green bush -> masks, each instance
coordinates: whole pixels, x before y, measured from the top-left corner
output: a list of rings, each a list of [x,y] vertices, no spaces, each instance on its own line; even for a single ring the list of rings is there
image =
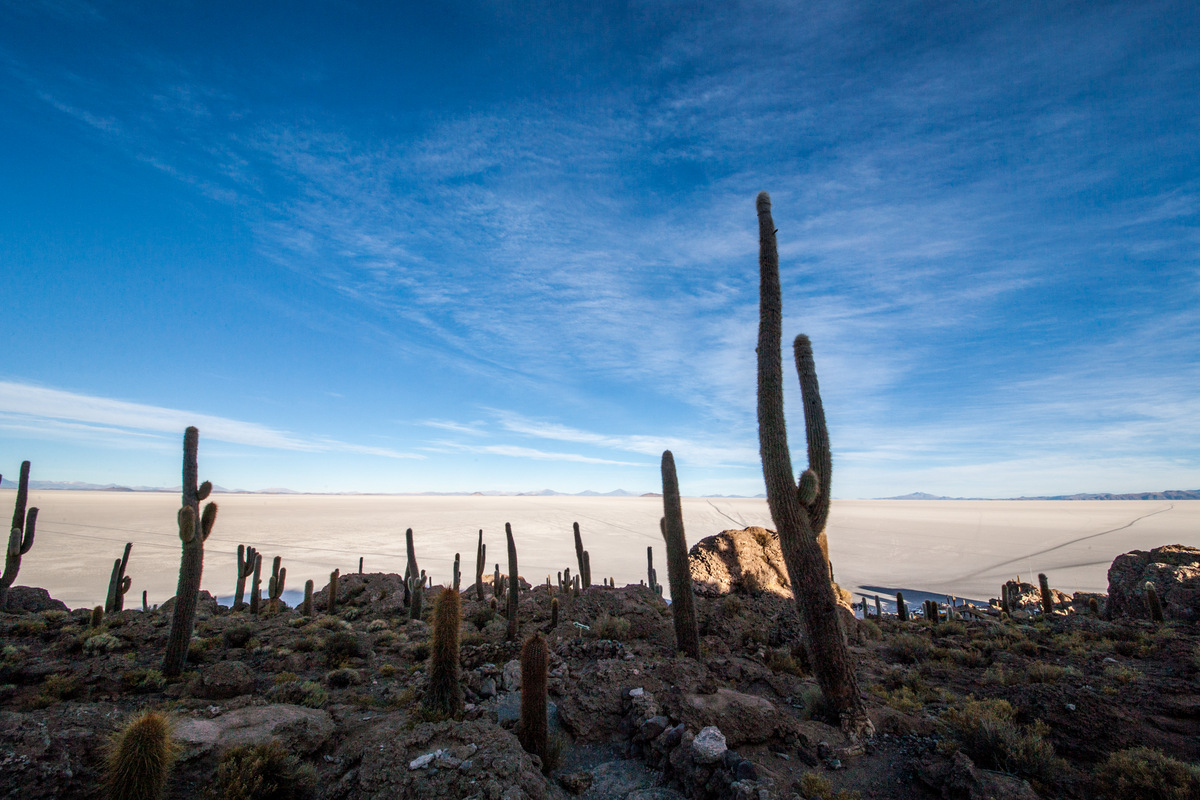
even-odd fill
[[[961,706],[948,709],[942,718],[950,732],[966,752],[977,764],[1026,777],[1046,785],[1054,785],[1065,769],[1066,763],[1056,755],[1052,745],[1044,739],[1050,728],[1038,720],[1031,727],[1016,723],[1016,712],[1006,700],[970,700]]]
[[[599,639],[622,641],[629,637],[631,625],[628,620],[612,616],[605,612],[596,618],[592,626],[592,633]]]
[[[1200,768],[1167,756],[1156,750],[1144,747],[1138,747],[1113,753],[1096,772],[1094,783],[1098,796],[1107,800],[1197,800],[1200,796]]]
[[[914,634],[900,634],[891,638],[886,647],[887,654],[891,660],[902,663],[918,663],[929,658],[931,654],[932,647],[929,641],[922,637]]]

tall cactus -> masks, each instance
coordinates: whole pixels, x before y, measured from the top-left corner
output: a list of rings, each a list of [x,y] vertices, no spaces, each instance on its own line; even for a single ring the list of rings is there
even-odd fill
[[[285,584],[286,576],[286,568],[281,566],[281,556],[276,556],[273,562],[272,575],[268,583],[269,609],[273,614],[281,610],[281,599]]]
[[[443,589],[436,599],[427,674],[427,689],[424,700],[424,706],[442,717],[452,717],[463,711],[463,693],[460,681],[460,647],[461,601],[458,590],[448,587]]]
[[[521,664],[520,714],[517,729],[517,738],[526,752],[536,755],[541,759],[543,771],[547,769],[548,743],[548,702],[547,695],[548,673],[548,648],[546,638],[540,633],[535,633],[526,640],[522,647],[520,660]]]
[[[209,496],[212,486],[209,481],[197,485],[197,470],[198,430],[190,426],[185,432],[182,483],[183,505],[178,514],[179,535],[182,543],[181,563],[171,627],[162,671],[165,677],[176,677],[182,672],[193,628],[201,580],[203,561],[203,544],[211,533],[217,512],[217,504],[210,502],[205,506],[203,514],[199,514],[199,504]]]
[[[700,660],[700,644],[695,611],[693,591],[682,513],[680,495],[673,454],[668,450],[663,452],[661,469],[663,488],[664,517],[659,521],[667,551],[668,578],[671,590],[671,608],[675,631],[677,649],[693,659]]]
[[[132,543],[126,543],[122,558],[115,559],[107,596],[105,610],[107,614],[123,610],[124,596],[128,591],[131,585],[131,578],[127,577],[125,573],[132,547]]]
[[[577,565],[584,589],[588,588],[591,584],[590,563],[590,558],[584,548],[582,542],[580,527],[577,521],[573,525],[574,542],[577,559]]]
[[[870,736],[874,730],[860,692],[838,612],[825,539],[825,528],[830,508],[832,460],[811,345],[807,336],[797,336],[794,343],[795,362],[802,394],[809,466],[797,484],[792,468],[784,415],[781,353],[782,308],[776,233],[769,194],[762,192],[757,198],[760,245],[760,323],[758,343],[758,413],[760,448],[769,509],[780,538],[781,548],[807,640],[810,659],[822,693],[838,714],[843,730],[854,740]]]
[[[242,607],[244,600],[246,578],[250,577],[254,570],[257,551],[253,546],[249,547],[239,544],[237,554],[237,581],[233,609],[238,610]]]
[[[483,532],[480,528],[477,549],[476,584],[476,597],[479,602],[484,602],[484,597],[483,574],[485,561],[486,551],[485,545],[483,541]]]
[[[261,553],[257,553],[254,559],[254,563],[252,573],[252,586],[249,604],[249,612],[253,615],[259,614],[261,603],[261,581],[262,559]]]
[[[456,552],[453,564],[452,582],[453,590],[457,593],[460,589],[461,578],[460,563],[460,554]]]
[[[505,523],[509,565],[507,611],[507,625],[506,640],[515,642],[519,629],[518,611],[519,605],[519,585],[517,553],[510,523]]]
[[[0,611],[7,607],[8,593],[16,578],[20,567],[21,557],[29,552],[34,541],[38,511],[37,507],[26,510],[27,505],[30,462],[25,460],[21,465],[14,511],[8,542],[4,571],[0,578]]]

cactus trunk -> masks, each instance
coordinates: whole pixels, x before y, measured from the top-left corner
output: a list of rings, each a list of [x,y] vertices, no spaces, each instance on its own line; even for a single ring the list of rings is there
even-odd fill
[[[6,553],[4,570],[0,578],[0,610],[4,610],[7,606],[9,590],[18,575],[22,556],[28,553],[34,541],[38,511],[37,507],[26,509],[27,504],[30,462],[25,460],[21,466],[12,522]]]
[[[435,605],[428,670],[427,689],[424,700],[425,707],[444,717],[453,717],[463,710],[463,693],[459,679],[460,671],[459,659],[460,649],[461,602],[458,591],[452,588],[445,588],[438,596]]]
[[[312,615],[313,609],[313,599],[314,581],[310,579],[305,582],[305,593],[301,611],[302,615],[307,617]]]
[[[506,635],[507,641],[515,641],[519,631],[518,611],[519,607],[519,586],[517,553],[510,523],[506,523],[505,527],[506,533],[509,567],[507,602],[507,621],[508,625]]]
[[[131,551],[132,543],[127,543],[121,558],[115,559],[106,601],[105,612],[110,613],[123,610],[124,596],[128,591],[131,585],[131,579],[125,576],[126,569]]]
[[[1053,613],[1054,607],[1053,597],[1050,589],[1047,576],[1042,572],[1038,576],[1041,597],[1043,614],[1049,615]]]
[[[190,426],[185,432],[182,483],[182,506],[178,514],[179,533],[182,545],[181,563],[171,627],[162,671],[165,677],[177,677],[182,671],[192,632],[200,587],[203,563],[203,544],[211,533],[218,506],[210,501],[201,515],[199,511],[199,503],[208,497],[212,487],[208,480],[197,486],[198,474],[197,456],[198,446],[198,430]]]
[[[700,644],[695,611],[693,591],[676,469],[672,452],[668,450],[663,452],[661,468],[663,491],[664,515],[660,524],[666,547],[669,584],[671,588],[671,608],[676,638],[676,648],[693,659],[700,659]]]
[[[526,752],[536,755],[541,759],[543,771],[547,770],[548,741],[547,690],[548,668],[548,649],[545,637],[538,632],[525,641],[521,651],[521,682],[520,715],[517,728],[517,737]]]

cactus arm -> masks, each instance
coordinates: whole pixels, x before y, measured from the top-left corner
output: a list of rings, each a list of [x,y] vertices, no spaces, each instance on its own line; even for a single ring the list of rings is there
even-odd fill
[[[23,461],[20,470],[12,523],[10,529],[22,530],[26,519],[26,508],[28,497],[28,489],[30,466],[30,461]]]
[[[810,527],[815,531],[824,531],[830,510],[832,462],[826,423],[813,356],[811,342],[807,336],[801,334],[795,338],[793,347],[796,366],[802,395],[809,464],[807,472],[816,473],[806,480],[817,480],[816,489],[811,500],[806,503],[804,497],[798,498],[808,511]],[[806,478],[801,476],[801,493],[806,493],[803,487]]]

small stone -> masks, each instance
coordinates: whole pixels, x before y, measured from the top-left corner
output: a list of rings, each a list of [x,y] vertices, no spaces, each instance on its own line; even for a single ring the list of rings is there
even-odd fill
[[[741,781],[753,781],[758,779],[758,772],[754,763],[748,760],[741,760],[738,764],[734,774],[736,780]]]
[[[593,777],[589,772],[583,771],[560,776],[558,780],[560,785],[566,790],[574,795],[581,795],[589,789],[593,781]]]
[[[629,690],[629,697],[640,697],[644,695],[645,692],[643,687],[640,687]]]
[[[1068,711],[1072,711],[1072,712],[1076,710],[1076,705],[1072,703],[1067,703],[1066,702],[1065,707]]]
[[[486,699],[496,696],[497,690],[496,683],[494,679],[490,677],[485,677],[480,684],[480,688],[478,693],[481,698]]]
[[[439,750],[433,752],[424,754],[411,761],[409,765],[409,770],[416,770],[425,768],[431,764],[434,760],[440,757],[443,751]]]
[[[727,750],[726,738],[716,726],[708,726],[698,733],[692,743],[692,748],[697,762],[703,764],[710,764],[721,760]]]

